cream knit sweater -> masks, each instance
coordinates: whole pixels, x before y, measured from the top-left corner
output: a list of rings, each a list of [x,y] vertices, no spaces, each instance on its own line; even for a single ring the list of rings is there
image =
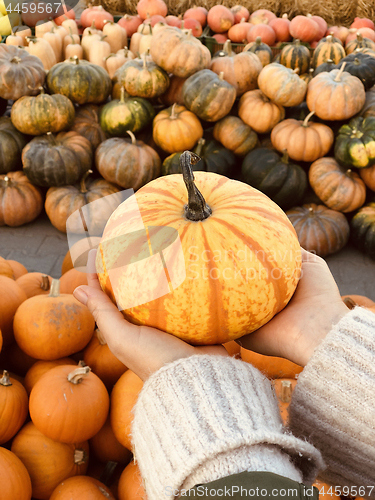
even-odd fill
[[[338,323],[316,349],[308,364],[299,376],[290,407],[290,429],[283,428],[276,399],[270,382],[257,369],[242,361],[223,356],[197,355],[168,364],[150,377],[143,387],[134,410],[132,433],[135,457],[143,478],[148,500],[162,500],[200,483],[207,483],[223,477],[246,471],[268,471],[311,485],[317,476],[332,485],[375,486],[375,315],[361,308],[354,308]]]

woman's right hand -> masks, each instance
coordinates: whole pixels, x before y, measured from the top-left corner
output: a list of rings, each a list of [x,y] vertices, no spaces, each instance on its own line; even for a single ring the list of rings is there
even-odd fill
[[[308,362],[315,349],[333,327],[349,310],[342,300],[336,283],[325,261],[321,258],[302,249],[302,275],[296,290],[289,304],[268,323],[256,331],[237,340],[238,344],[257,353],[285,358],[301,366],[305,366]]]

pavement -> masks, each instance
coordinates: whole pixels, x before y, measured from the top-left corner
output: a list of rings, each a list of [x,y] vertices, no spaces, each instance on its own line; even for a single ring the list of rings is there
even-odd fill
[[[31,272],[39,271],[56,278],[61,277],[61,267],[63,259],[68,249],[67,236],[52,226],[44,212],[34,222],[16,228],[0,227],[0,256],[5,258],[19,261]],[[364,295],[375,301],[375,261],[349,245],[341,251],[325,258],[342,295],[353,294]]]

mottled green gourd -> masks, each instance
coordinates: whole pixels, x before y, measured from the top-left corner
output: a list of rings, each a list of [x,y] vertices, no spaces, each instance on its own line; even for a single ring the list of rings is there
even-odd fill
[[[58,94],[50,95],[44,93],[43,87],[40,87],[40,93],[37,97],[27,96],[22,97],[13,104],[11,112],[11,117],[13,125],[22,133],[35,136],[46,134],[48,132],[56,133],[61,131],[70,129],[74,121],[75,115],[75,110],[71,101],[63,95]]]
[[[140,97],[125,98],[125,90],[122,86],[120,99],[115,99],[103,106],[99,119],[101,127],[109,136],[128,137],[127,131],[138,132],[149,124],[153,119],[155,115],[154,109],[151,103],[145,99]]]
[[[361,208],[355,215],[352,220],[350,225],[351,229],[351,237],[356,246],[369,255],[373,259],[375,260],[375,203],[369,203],[369,204]]]
[[[369,117],[366,118],[360,117],[353,118],[348,124],[341,127],[335,143],[335,157],[338,162],[346,166],[353,166],[359,168],[364,168],[375,164],[375,117]]]
[[[27,143],[27,138],[15,128],[9,117],[0,117],[0,174],[7,174],[8,172],[20,170],[22,168],[21,155],[23,149]]]
[[[67,61],[59,63],[52,67],[48,74],[47,83],[49,91],[53,94],[61,94],[66,96],[74,103],[82,105],[88,103],[98,104],[106,101],[111,92],[112,86],[111,80],[106,70],[99,66],[83,60],[79,60],[77,56],[73,56]]]

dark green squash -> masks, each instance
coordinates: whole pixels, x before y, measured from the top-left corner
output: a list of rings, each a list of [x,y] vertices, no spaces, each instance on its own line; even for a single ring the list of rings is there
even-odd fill
[[[74,121],[75,115],[75,110],[71,101],[63,95],[58,94],[52,95],[45,94],[41,86],[41,94],[35,97],[28,96],[20,97],[13,105],[11,111],[11,117],[13,125],[22,133],[35,136],[46,134],[48,132],[56,133],[61,131],[70,129]]]
[[[358,117],[351,119],[349,123],[344,125],[339,129],[339,133],[336,139],[334,152],[336,160],[344,166],[353,166],[359,168],[364,168],[375,164],[375,117]]]
[[[47,135],[36,137],[29,142],[22,152],[22,160],[24,172],[30,181],[37,186],[52,187],[58,187],[73,184],[79,181],[87,171],[91,169],[93,158],[92,148],[90,142],[85,138],[75,132],[61,132],[55,136],[49,132]]]
[[[197,145],[192,151],[202,158],[197,164],[192,166],[194,171],[204,171],[216,173],[226,176],[230,176],[232,173],[236,165],[236,158],[234,154],[225,148],[218,142],[214,140],[207,141],[204,139],[200,139]],[[184,152],[179,152],[171,155],[165,159],[162,165],[162,175],[177,174],[182,173],[179,160],[181,155]]]
[[[317,76],[320,73],[325,72],[329,72],[336,68],[336,65],[333,60],[329,59],[325,62],[321,64],[314,70],[313,77]]]
[[[7,108],[7,100],[0,98],[0,117],[3,116]]]
[[[22,166],[21,157],[23,149],[27,143],[27,139],[13,125],[9,117],[0,117],[0,174],[6,174],[9,172],[19,170]]]
[[[71,129],[89,140],[94,150],[107,138],[105,133],[100,126],[99,119],[100,110],[99,106],[92,104],[86,104],[88,105],[81,106],[76,109],[75,119]]]
[[[373,50],[375,50],[375,42],[369,38],[363,37],[361,33],[357,33],[356,38],[356,39],[350,41],[346,46],[346,54],[350,54],[358,50],[359,49],[363,49],[367,48]]]
[[[310,65],[310,53],[309,49],[300,43],[300,40],[295,40],[294,42],[285,46],[282,50],[280,56],[280,63],[285,66],[294,70],[294,69],[299,68],[299,76],[307,72]]]
[[[267,195],[284,210],[288,209],[299,204],[302,200],[307,187],[307,176],[304,170],[299,166],[289,162],[287,153],[285,152],[282,158],[276,151],[266,148],[257,148],[246,155],[242,164],[242,175],[243,181]]]
[[[127,131],[135,132],[139,131],[151,123],[155,115],[155,111],[151,103],[145,99],[140,97],[124,98],[125,91],[123,87],[121,90],[121,96],[119,100],[115,99],[103,106],[100,113],[99,120],[102,130],[110,136],[124,137],[128,137]]]
[[[355,245],[375,260],[375,203],[373,202],[359,209],[359,210],[352,219],[350,224],[351,230],[351,238]]]
[[[245,50],[249,51],[257,55],[262,63],[263,67],[272,62],[273,55],[272,50],[267,44],[263,43],[261,37],[257,37],[255,41],[248,44],[245,48]]]
[[[349,55],[344,58],[337,64],[336,68],[340,69],[343,64],[346,63],[344,70],[360,79],[367,90],[374,86],[375,82],[375,58],[369,55],[360,52],[356,52]]]
[[[371,117],[369,116],[375,117],[375,92],[370,90],[366,92],[366,100],[364,106],[358,114],[364,118]]]
[[[184,102],[186,107],[201,119],[210,122],[218,121],[229,113],[236,99],[236,89],[230,84],[224,80],[224,73],[217,74],[211,70],[205,69],[198,72],[188,78],[184,84],[182,90]]]
[[[65,62],[59,63],[52,67],[47,76],[47,83],[50,93],[55,94],[62,94],[69,98],[73,103],[82,104],[90,103],[97,104],[105,102],[110,94],[112,87],[112,82],[106,70],[99,66],[74,57]]]

